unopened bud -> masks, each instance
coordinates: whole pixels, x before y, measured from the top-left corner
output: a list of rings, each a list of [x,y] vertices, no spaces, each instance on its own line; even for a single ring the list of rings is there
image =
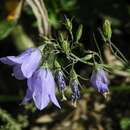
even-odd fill
[[[111,38],[112,34],[111,25],[110,21],[107,19],[104,21],[103,28],[103,33],[106,40],[112,39]]]
[[[70,76],[71,80],[73,80],[77,79],[77,75],[73,67],[70,72]]]
[[[87,61],[93,58],[93,54],[87,54],[86,56],[81,59]]]
[[[61,66],[57,60],[55,60],[54,65],[56,70],[60,70],[61,68]]]
[[[72,21],[71,23],[70,19],[66,18],[66,23],[65,24],[66,28],[70,31],[72,30]]]
[[[65,80],[63,74],[64,73],[60,70],[59,69],[56,73],[56,82],[62,95],[62,100],[67,100],[67,98],[65,96],[64,92],[66,85]]]
[[[63,41],[62,46],[63,51],[67,54],[69,54],[70,50],[70,43],[69,45],[68,41],[64,40],[66,41]]]
[[[82,35],[83,27],[83,25],[81,24],[78,29],[76,33],[76,41],[79,41]]]
[[[72,104],[75,108],[76,107],[77,101],[80,97],[80,95],[79,84],[77,80],[71,80],[70,83],[71,88],[72,92]]]

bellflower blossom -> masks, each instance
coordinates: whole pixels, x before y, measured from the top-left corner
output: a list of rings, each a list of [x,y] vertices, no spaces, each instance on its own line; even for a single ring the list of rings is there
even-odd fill
[[[92,85],[92,87],[93,87],[98,90],[99,93],[103,94],[107,92],[108,92],[108,86],[109,82],[107,78],[104,70],[102,69],[97,69],[99,70],[94,70],[92,73],[92,75],[90,81]]]
[[[55,95],[55,82],[52,74],[50,70],[46,68],[41,68],[34,72],[34,74],[27,80],[28,88],[26,94],[26,95],[23,100],[22,104],[28,103],[27,102],[31,99],[33,99],[36,106],[39,110],[41,110],[45,108],[47,106],[50,101],[52,101],[53,104],[60,108],[60,106],[57,99]]]
[[[5,64],[9,64],[7,65],[13,66],[13,73],[16,79],[22,80],[26,78],[30,78],[34,72],[39,66],[41,61],[42,56],[40,50],[36,48],[30,48],[28,49],[18,56],[9,56],[0,58],[0,61],[4,63]]]

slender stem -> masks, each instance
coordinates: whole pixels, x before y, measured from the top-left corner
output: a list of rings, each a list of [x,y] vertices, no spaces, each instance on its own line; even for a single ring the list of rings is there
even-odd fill
[[[120,55],[123,59],[125,63],[128,63],[127,59],[125,57],[121,52],[111,41],[112,40],[109,40],[109,44],[112,45],[111,47],[112,49],[112,46],[113,46]]]
[[[102,56],[101,52],[99,47],[94,33],[93,34],[94,41],[98,50],[99,54],[99,56],[101,63],[103,63]]]
[[[77,74],[79,78],[83,80],[87,81],[90,80],[82,76]]]
[[[76,60],[89,65],[91,66],[95,65],[93,63],[89,62],[87,62],[83,60],[77,56],[72,53],[71,52],[70,56],[74,57]]]

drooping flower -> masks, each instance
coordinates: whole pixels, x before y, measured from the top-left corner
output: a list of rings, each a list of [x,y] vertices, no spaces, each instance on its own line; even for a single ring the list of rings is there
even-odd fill
[[[5,64],[7,64],[13,66],[13,73],[15,77],[15,78],[21,80],[26,78],[30,78],[35,70],[39,67],[41,60],[42,56],[40,50],[36,48],[30,48],[28,49],[18,56],[9,56],[0,58],[0,61],[4,63]]]
[[[60,91],[62,95],[62,100],[67,100],[67,98],[65,96],[64,92],[66,85],[66,84],[63,73],[61,67],[61,66],[57,60],[56,59],[54,63],[55,71],[55,77],[57,85],[58,86]]]
[[[56,81],[60,91],[61,91],[62,95],[62,100],[66,100],[66,98],[64,94],[64,92],[66,85],[65,80],[63,74],[64,73],[60,70],[57,70],[56,75]]]
[[[79,85],[78,81],[75,79],[76,80],[72,80],[70,83],[71,88],[72,92],[72,102],[75,107],[76,105],[76,103],[79,98],[80,98],[80,94]]]
[[[60,91],[64,91],[66,85],[63,75],[62,71],[57,71],[56,76],[56,80],[57,80]]]
[[[72,68],[70,74],[71,79],[70,80],[70,85],[72,92],[72,103],[75,108],[77,104],[77,101],[80,97],[79,82],[78,81],[77,75],[74,69],[75,68]]]
[[[60,106],[57,99],[55,95],[55,82],[52,74],[50,70],[46,68],[41,68],[34,72],[34,74],[27,80],[28,86],[28,90],[27,88],[26,96],[24,98],[22,103],[24,104],[28,102],[31,99],[33,99],[36,106],[39,110],[41,110],[45,108],[51,100],[53,104],[60,108]]]
[[[107,78],[104,70],[102,69],[96,69],[98,70],[94,70],[92,73],[92,75],[90,81],[93,88],[94,86],[95,90],[96,88],[98,92],[102,94],[106,93],[107,91],[108,93],[108,88],[109,82]]]

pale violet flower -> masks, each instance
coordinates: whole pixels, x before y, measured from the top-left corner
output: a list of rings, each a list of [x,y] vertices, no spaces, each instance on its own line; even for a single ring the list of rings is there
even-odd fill
[[[31,99],[33,99],[36,106],[39,110],[45,109],[44,108],[47,106],[50,101],[55,105],[60,108],[60,106],[57,99],[55,95],[55,82],[52,74],[50,70],[46,68],[41,68],[34,72],[34,73],[27,81],[28,85],[28,89],[27,90],[26,95],[23,100],[22,104],[24,104],[30,100]]]
[[[98,90],[99,93],[103,94],[107,92],[108,92],[108,86],[109,82],[107,78],[104,70],[102,69],[96,69],[98,70],[94,70],[92,73],[91,79],[90,80],[92,87],[93,87]]]
[[[34,72],[39,66],[41,61],[42,56],[40,50],[36,48],[30,48],[28,49],[18,56],[9,56],[0,58],[0,61],[4,63],[5,64],[7,64],[13,66],[13,74],[17,80],[18,79],[21,80],[26,78],[30,78]]]

